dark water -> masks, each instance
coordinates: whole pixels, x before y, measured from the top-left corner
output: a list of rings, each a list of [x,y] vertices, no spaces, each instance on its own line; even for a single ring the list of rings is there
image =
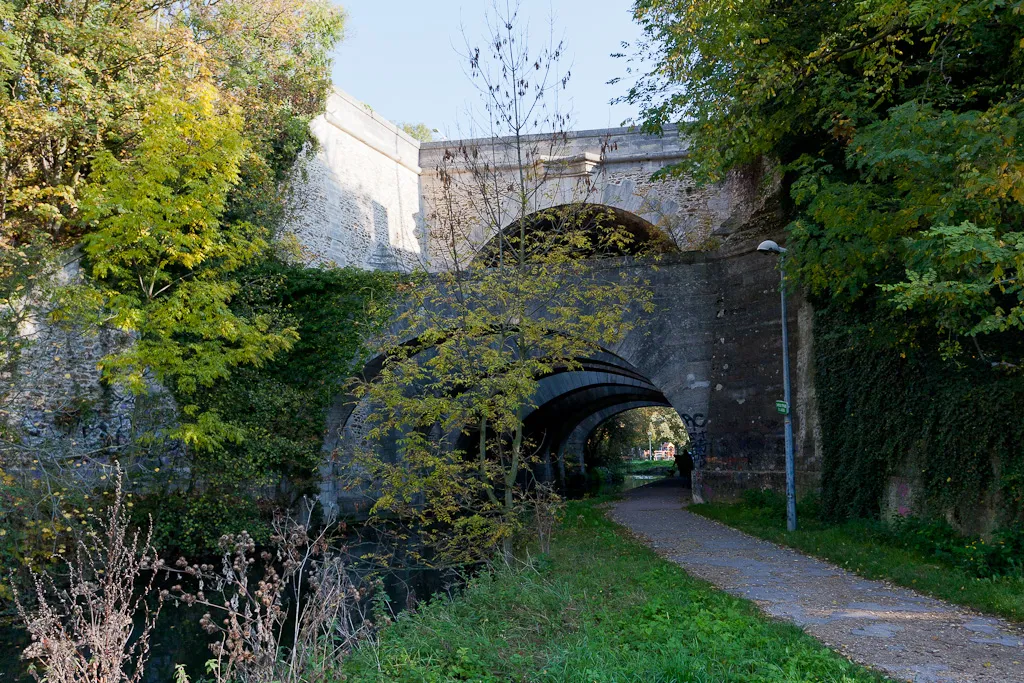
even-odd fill
[[[200,606],[188,607],[165,602],[150,638],[150,655],[144,675],[144,683],[168,683],[174,680],[175,665],[184,665],[191,680],[199,681],[206,673],[205,663],[212,657],[209,646],[216,636],[207,635],[199,626],[199,620],[208,609]],[[390,569],[385,572],[377,572],[394,610],[398,611],[418,600],[422,600],[451,586],[454,580],[434,570],[419,568],[415,569]],[[24,630],[19,627],[12,616],[0,621],[0,683],[27,683],[33,681],[19,655],[30,642]],[[363,541],[348,548],[348,554],[354,559],[382,549],[381,545]],[[361,566],[354,561],[352,566],[357,577],[365,579],[370,572],[369,566]],[[262,577],[262,571],[257,568],[250,576]],[[286,622],[285,629],[289,629],[292,624]],[[213,563],[219,567],[219,558]]]

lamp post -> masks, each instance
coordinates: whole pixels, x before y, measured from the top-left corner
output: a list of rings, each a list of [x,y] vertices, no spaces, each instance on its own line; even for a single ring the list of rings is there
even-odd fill
[[[779,258],[781,307],[783,372],[784,390],[784,407],[780,405],[780,411],[784,412],[785,441],[786,496],[787,502],[787,529],[791,532],[797,529],[795,489],[795,470],[793,446],[793,432],[791,410],[791,390],[788,345],[787,305],[786,298],[784,261],[786,249],[771,240],[766,240],[757,247],[757,251],[766,254],[777,254]]]

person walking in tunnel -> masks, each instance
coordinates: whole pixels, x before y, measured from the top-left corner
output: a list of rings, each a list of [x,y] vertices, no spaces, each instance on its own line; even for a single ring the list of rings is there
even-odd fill
[[[692,482],[692,473],[694,462],[688,446],[681,448],[676,448],[674,456],[676,466],[685,486],[690,489]]]

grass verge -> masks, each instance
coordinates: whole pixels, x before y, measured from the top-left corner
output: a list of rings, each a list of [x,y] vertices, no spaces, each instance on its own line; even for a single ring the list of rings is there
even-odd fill
[[[799,529],[793,533],[786,532],[784,508],[767,508],[742,502],[734,504],[710,503],[688,506],[688,510],[761,538],[798,549],[871,579],[884,579],[947,601],[1019,622],[1024,622],[1024,577],[978,578],[921,551],[892,544],[879,531],[877,522],[853,520],[837,525],[824,524],[813,515],[800,515],[798,509]]]
[[[626,472],[633,474],[656,474],[661,473],[674,474],[676,470],[676,466],[674,460],[632,460],[626,462]]]
[[[565,521],[549,555],[538,557],[526,568],[490,572],[475,578],[455,599],[437,598],[415,612],[404,615],[381,633],[379,643],[362,645],[344,664],[346,682],[525,681],[591,682],[631,681],[649,683],[728,681],[758,683],[817,681],[855,683],[887,680],[840,657],[795,627],[764,618],[751,603],[727,595],[694,578],[630,537],[603,514],[592,500],[570,503]]]

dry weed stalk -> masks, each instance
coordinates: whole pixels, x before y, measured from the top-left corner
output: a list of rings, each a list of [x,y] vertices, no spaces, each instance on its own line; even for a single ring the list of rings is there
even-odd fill
[[[532,503],[534,524],[541,553],[549,553],[551,548],[551,541],[555,531],[563,515],[565,504],[563,499],[556,491],[552,483],[538,483],[532,494],[534,499]]]
[[[163,592],[163,598],[208,608],[200,623],[204,630],[221,638],[210,646],[213,656],[208,669],[218,683],[233,681],[252,683],[315,681],[326,679],[356,642],[369,635],[374,623],[367,618],[368,590],[355,586],[340,551],[329,546],[330,524],[312,538],[305,527],[288,517],[276,518],[271,543],[273,550],[258,553],[263,577],[254,579],[258,559],[254,540],[245,532],[220,538],[222,554],[220,571],[210,564],[189,564],[183,557],[168,571],[190,578],[197,587],[193,592],[179,584]],[[291,614],[293,629],[285,628]],[[290,643],[284,639],[290,629]]]
[[[130,529],[124,503],[123,478],[118,469],[113,505],[97,518],[99,531],[91,531],[76,541],[76,551],[65,563],[68,574],[61,587],[46,573],[32,572],[36,603],[34,607],[26,607],[14,586],[16,607],[32,639],[22,656],[33,662],[32,672],[37,679],[53,683],[136,683],[141,680],[149,653],[149,637],[160,610],[161,601],[152,609],[146,599],[151,593],[160,563],[151,544],[152,528],[144,533]]]

